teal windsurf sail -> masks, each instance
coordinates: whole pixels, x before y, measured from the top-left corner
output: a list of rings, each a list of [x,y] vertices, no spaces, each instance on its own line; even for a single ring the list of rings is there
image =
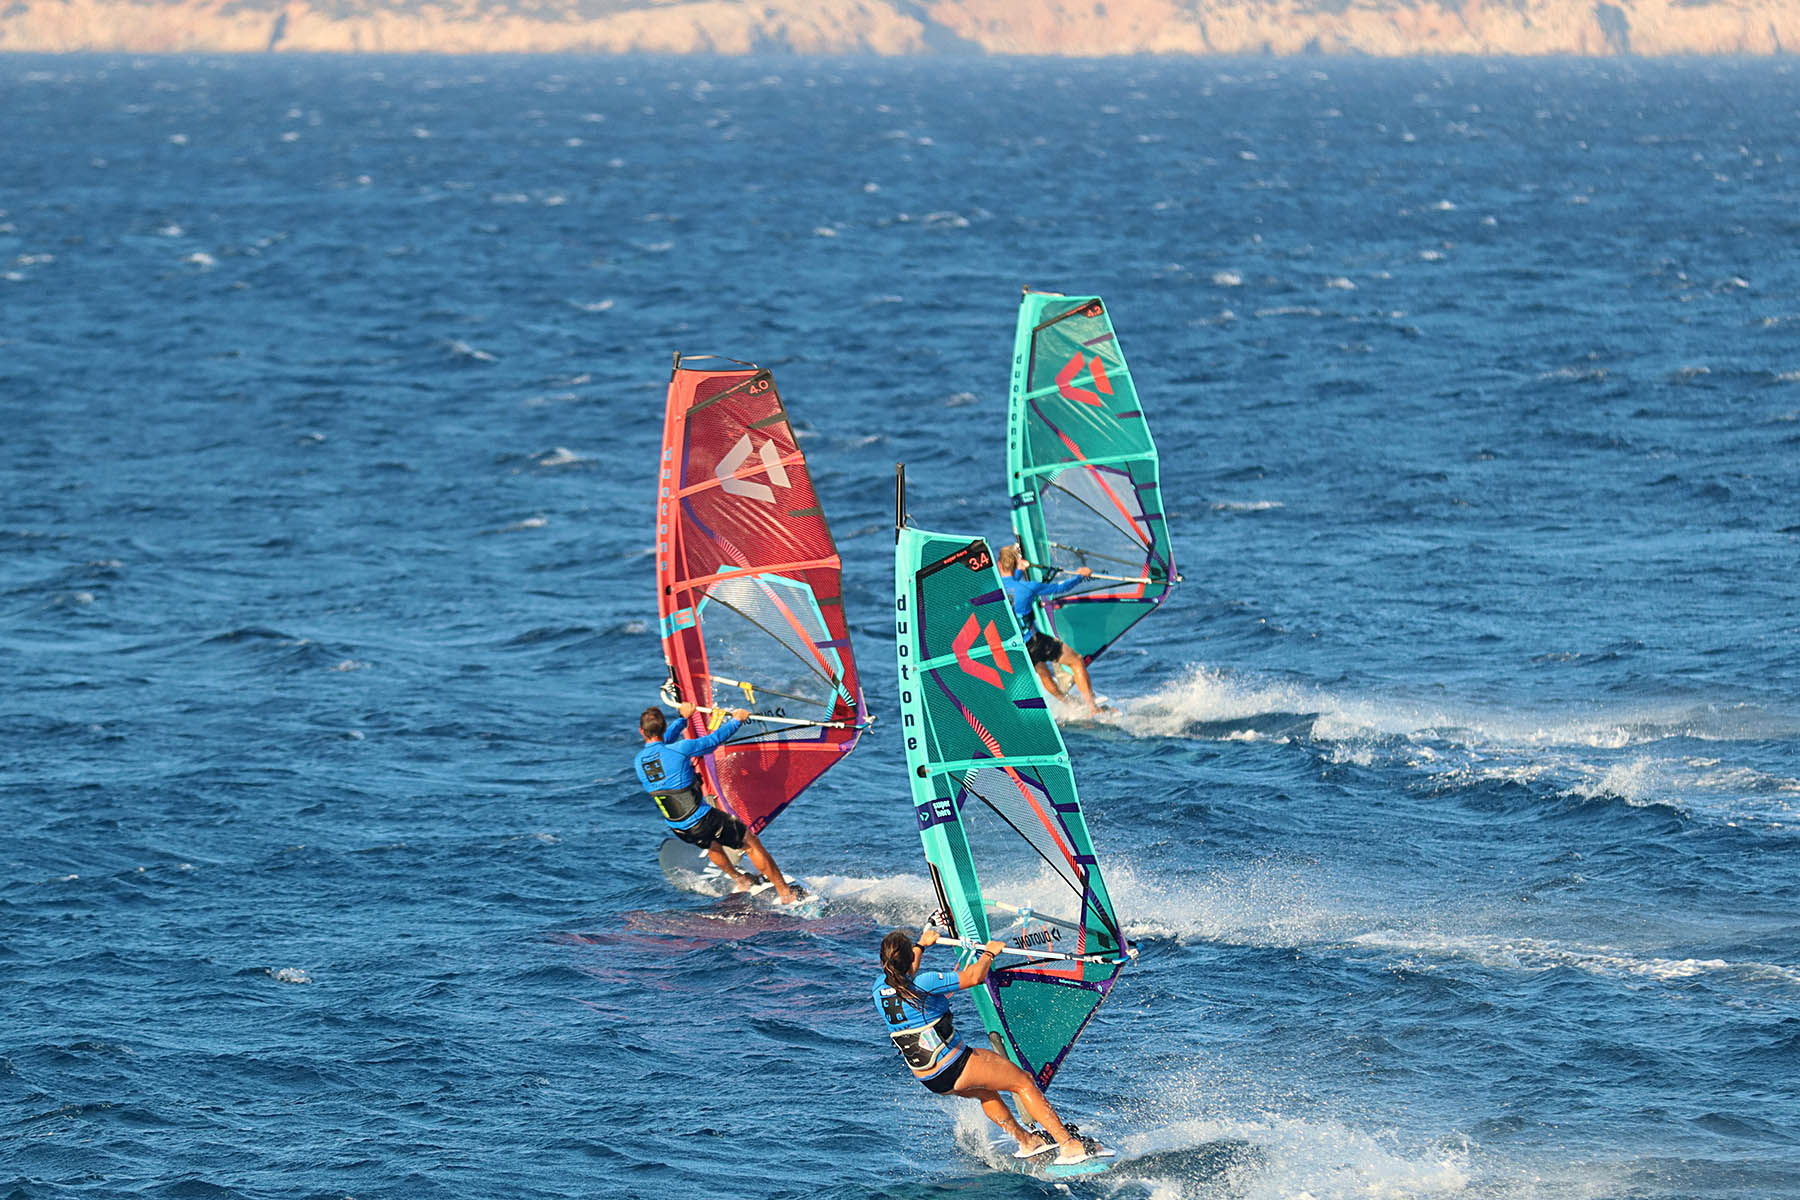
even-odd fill
[[[1177,575],[1162,500],[1158,458],[1137,392],[1104,303],[1097,296],[1069,296],[1025,290],[1018,315],[1008,409],[1008,477],[1015,534],[1027,561],[1053,576],[1087,566],[1094,573],[1085,584],[1039,602],[1038,625],[1090,661],[1164,601]]]
[[[975,946],[997,936],[1010,947],[974,999],[995,1046],[1046,1088],[1134,952],[1126,944],[1085,823],[1065,745],[1038,686],[986,541],[904,527],[903,506],[896,553],[896,633],[904,741],[917,822],[944,921],[969,958]],[[1005,894],[1007,886],[1055,896],[1048,917]]]

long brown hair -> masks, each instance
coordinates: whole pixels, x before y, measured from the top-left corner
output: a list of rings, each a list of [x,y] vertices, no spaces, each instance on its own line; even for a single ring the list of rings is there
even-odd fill
[[[914,943],[909,934],[902,930],[895,930],[886,935],[881,945],[880,958],[887,984],[895,989],[901,997],[914,1001],[920,1000],[920,995],[913,982]]]

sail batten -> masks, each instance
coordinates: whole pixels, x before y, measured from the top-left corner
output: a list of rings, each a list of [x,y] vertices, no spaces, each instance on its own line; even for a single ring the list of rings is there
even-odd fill
[[[1037,688],[1024,643],[985,542],[903,527],[896,547],[896,630],[903,731],[916,817],[931,876],[952,932],[976,945],[994,936],[1033,954],[1026,962],[995,968],[975,998],[985,1026],[1002,1051],[1047,1087],[1129,956],[1083,816],[1066,748]],[[987,888],[1009,899],[1045,890],[1055,898],[1042,910],[984,899]],[[1075,914],[1068,918],[1046,916],[1043,911]]]
[[[771,374],[747,363],[699,370],[678,358],[669,386],[659,472],[656,553],[660,631],[674,691],[703,710],[748,709],[753,718],[705,760],[705,782],[754,831],[759,831],[856,743],[867,717],[841,600],[841,562],[808,471]],[[707,723],[697,712],[690,729],[699,734]]]
[[[1097,577],[1069,591],[1039,601],[1039,626],[1091,661],[1164,600],[1178,580],[1162,502],[1159,461],[1134,384],[1104,303],[1096,296],[1068,296],[1026,291],[1018,315],[1008,416],[1008,474],[1014,532],[1028,561],[1054,576],[1088,566]],[[1138,583],[1141,590],[1120,592],[1119,582]]]

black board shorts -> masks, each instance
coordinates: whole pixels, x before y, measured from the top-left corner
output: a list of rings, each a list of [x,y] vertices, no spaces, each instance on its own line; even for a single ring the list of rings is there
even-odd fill
[[[704,849],[717,842],[731,849],[742,849],[749,829],[740,821],[716,808],[709,808],[708,812],[693,826],[685,830],[672,830],[675,836],[683,841]]]
[[[1059,660],[1065,648],[1063,643],[1051,635],[1041,632],[1034,632],[1026,645],[1030,661],[1034,664],[1049,665]]]
[[[919,1079],[920,1083],[933,1093],[941,1095],[948,1094],[953,1090],[972,1056],[972,1049],[966,1045],[952,1063],[930,1078]]]

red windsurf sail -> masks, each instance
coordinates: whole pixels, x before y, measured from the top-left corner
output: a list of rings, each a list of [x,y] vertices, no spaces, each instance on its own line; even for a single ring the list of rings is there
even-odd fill
[[[754,831],[761,831],[791,801],[854,746],[868,720],[842,606],[839,558],[805,462],[770,372],[748,364],[692,367],[677,354],[668,392],[659,474],[655,557],[661,637],[675,695],[704,709],[690,720],[696,734],[740,706],[754,714],[738,733],[706,759],[709,787]]]

